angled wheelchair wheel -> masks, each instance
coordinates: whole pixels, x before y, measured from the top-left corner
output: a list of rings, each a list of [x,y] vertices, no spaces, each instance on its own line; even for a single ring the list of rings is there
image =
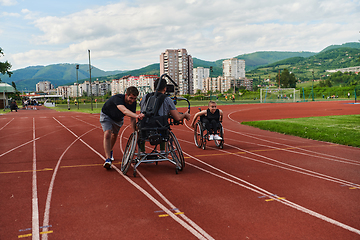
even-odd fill
[[[220,122],[219,136],[223,139],[221,140],[214,140],[217,147],[221,148],[221,149],[223,148],[224,140],[224,134],[222,125]]]
[[[126,174],[131,164],[133,159],[134,159],[135,151],[137,148],[138,133],[139,132],[135,131],[130,136],[127,142],[124,152],[121,164],[121,170],[123,174]]]
[[[179,171],[182,171],[185,166],[185,163],[183,154],[179,143],[175,135],[170,131],[169,134],[169,139],[167,143],[168,144],[168,148],[170,152],[172,158],[176,163],[176,173],[179,169]]]
[[[203,143],[203,136],[201,124],[200,122],[197,122],[195,126],[194,133],[194,140],[195,144],[198,148],[202,148],[201,147]]]

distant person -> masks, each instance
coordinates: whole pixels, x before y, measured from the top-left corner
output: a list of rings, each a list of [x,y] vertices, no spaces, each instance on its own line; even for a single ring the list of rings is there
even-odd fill
[[[136,115],[136,100],[139,93],[138,89],[133,86],[127,88],[125,95],[123,94],[118,94],[111,97],[106,101],[102,108],[100,115],[100,122],[104,131],[103,144],[106,160],[103,166],[107,169],[111,169],[112,161],[114,160],[113,155],[113,148],[117,139],[118,133],[120,129],[123,124],[123,119],[125,115],[131,118],[131,125],[134,130],[136,129],[136,119],[142,119],[144,115],[141,113]]]
[[[222,140],[222,138],[218,135],[218,131],[220,127],[220,122],[222,122],[223,116],[223,111],[219,109],[217,109],[217,103],[213,101],[209,101],[207,110],[203,110],[195,114],[193,119],[191,123],[191,127],[195,129],[195,122],[197,118],[201,116],[206,116],[202,119],[209,134],[209,140]]]
[[[348,98],[350,98],[350,92],[348,92]]]
[[[16,101],[14,100],[12,100],[10,104],[10,108],[11,112],[14,110],[17,112],[18,107]]]

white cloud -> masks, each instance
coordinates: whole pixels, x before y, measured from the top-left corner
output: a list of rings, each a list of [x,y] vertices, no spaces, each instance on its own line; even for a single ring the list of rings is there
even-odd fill
[[[229,0],[218,1],[214,0],[174,0],[170,1],[154,0],[144,0],[128,3],[124,2],[102,6],[62,16],[52,16],[38,17],[39,14],[23,8],[22,12],[41,33],[33,36],[30,42],[37,45],[41,50],[33,50],[13,55],[14,65],[33,64],[32,62],[52,63],[61,62],[87,61],[87,49],[91,49],[94,62],[103,60],[114,59],[114,65],[122,63],[117,69],[141,67],[159,61],[159,54],[168,48],[187,48],[190,55],[207,60],[216,60],[220,58],[236,56],[240,54],[266,50],[301,51],[319,51],[331,44],[339,44],[354,40],[360,28],[359,13],[360,5],[359,1],[343,0],[311,0],[295,1],[275,0],[271,1],[263,0],[245,0],[241,1]],[[33,45],[30,49],[36,49]]]
[[[18,13],[12,13],[6,12],[2,12],[1,15],[2,16],[8,17],[6,16],[13,17],[20,17],[22,16]]]
[[[12,6],[17,4],[17,1],[15,0],[0,0],[0,5],[7,6]]]

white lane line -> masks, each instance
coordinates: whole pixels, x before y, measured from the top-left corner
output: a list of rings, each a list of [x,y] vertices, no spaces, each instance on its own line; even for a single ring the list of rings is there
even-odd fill
[[[163,201],[167,203],[171,210],[172,209],[176,209],[175,211],[176,213],[180,213],[181,211],[167,199],[164,195],[143,176],[139,170],[137,170],[137,172],[142,179],[144,180],[147,185],[151,187],[156,194],[158,194],[159,197],[163,199]],[[215,239],[211,236],[199,226],[184,214],[181,214],[180,216],[201,234],[207,239],[209,240],[213,240]],[[128,126],[124,128],[120,136],[120,149],[122,153],[124,153],[124,149],[121,147],[123,146],[122,143],[123,135],[125,131],[130,125],[128,125]]]
[[[310,150],[281,143],[264,139],[265,137],[269,137],[270,136],[255,135],[260,137],[256,137],[251,134],[245,133],[241,133],[233,130],[227,129],[226,130],[228,131],[251,138],[262,141],[266,142],[283,146],[290,148],[294,148],[305,152],[310,152],[310,153],[324,156],[329,157],[336,159],[343,160],[356,163],[359,163],[359,161],[349,159],[333,155],[330,155],[325,153],[317,152]],[[241,124],[241,123],[237,121],[232,119],[230,116],[231,114],[237,112],[235,111],[233,112],[228,114],[228,118],[232,121]],[[287,139],[282,139],[285,140]]]
[[[33,142],[33,145],[35,141],[41,138],[42,137],[38,137],[38,138],[33,139],[16,147],[7,151],[7,152],[2,153],[4,154],[0,154],[0,157],[2,157],[7,154],[15,150],[24,146]]]
[[[184,221],[182,220],[176,215],[172,212],[166,207],[156,200],[152,195],[147,192],[137,184],[128,177],[121,172],[117,167],[113,165],[113,167],[120,175],[147,197],[154,203],[171,217],[177,222],[199,239],[207,239],[188,224]],[[98,152],[89,145],[86,143],[79,137],[64,125],[60,122],[54,118],[57,122],[71,133],[88,147],[105,161],[105,157],[104,157]],[[42,238],[43,240],[47,239],[47,236],[46,238]],[[43,234],[46,235],[48,234]]]
[[[56,176],[58,171],[59,170],[61,161],[63,157],[66,153],[73,145],[76,142],[82,137],[92,131],[96,129],[97,128],[93,128],[83,134],[79,137],[76,138],[64,151],[60,157],[53,172],[50,184],[48,190],[48,192],[45,207],[44,218],[43,222],[43,226],[49,226],[50,214],[50,209],[52,194]],[[47,235],[46,233],[42,235],[42,240],[47,240],[48,238],[48,233]],[[43,232],[48,232],[48,227],[43,228]]]
[[[0,127],[0,131],[3,129],[15,119],[13,118],[1,128]]]
[[[33,165],[32,184],[32,239],[34,240],[38,240],[40,236],[39,231],[39,216],[38,205],[37,186],[37,181],[36,154],[36,145],[35,124],[35,120],[33,117]]]
[[[337,226],[360,235],[360,230],[347,225],[325,216],[321,214],[306,208],[285,199],[279,199],[270,192],[246,181],[228,173],[205,162],[191,155],[183,152],[188,156],[201,163],[213,169],[218,172],[235,179],[247,185],[243,185],[235,181],[219,175],[190,163],[187,164],[217,177],[233,183],[243,187],[259,194],[264,195],[268,197],[273,199],[278,202],[315,217]]]

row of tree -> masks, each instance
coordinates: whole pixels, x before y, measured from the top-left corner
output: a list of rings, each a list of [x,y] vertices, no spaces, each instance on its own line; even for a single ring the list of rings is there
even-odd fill
[[[2,75],[8,74],[9,76],[9,78],[12,74],[12,72],[10,70],[12,66],[8,61],[4,61],[6,62],[0,62],[0,73],[4,74]],[[3,50],[0,46],[0,57],[3,56],[4,56]],[[1,79],[0,77],[0,81],[1,83]]]

